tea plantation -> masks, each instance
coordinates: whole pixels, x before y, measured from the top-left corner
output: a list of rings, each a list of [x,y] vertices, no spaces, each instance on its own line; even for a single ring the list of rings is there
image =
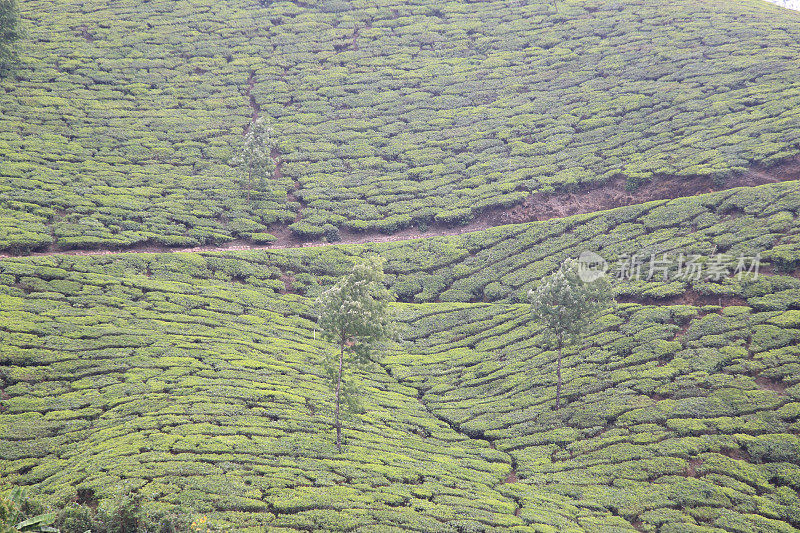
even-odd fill
[[[800,533],[800,180],[800,149],[800,14],[760,0],[491,0],[481,1],[391,0],[18,0],[23,34],[15,55],[3,52],[0,90],[0,533],[33,530],[7,518],[19,487],[29,490],[28,508],[54,509],[61,533],[245,531],[607,533]],[[329,355],[336,349],[319,330],[317,296],[370,254],[382,257],[398,335],[376,347],[365,367],[344,369],[345,386],[356,388],[360,404],[344,410],[342,451],[336,449]],[[610,280],[615,301],[561,357],[529,309],[528,293],[563,263],[587,253]],[[539,207],[567,199],[594,211],[603,192],[631,193],[629,204],[663,188],[661,198],[729,188],[716,192],[456,235]],[[241,141],[256,119],[276,140],[259,152],[266,172],[251,184],[241,167]],[[454,236],[305,248],[300,241],[368,240],[402,231],[403,238],[429,230]],[[144,253],[227,243],[262,245],[262,250]],[[560,409],[556,402],[556,370],[564,367]],[[113,524],[133,501],[129,525]]]
[[[0,266],[0,489],[27,484],[49,505],[62,505],[89,490],[102,508],[124,491],[141,495],[148,514],[172,513],[193,520],[204,514],[214,530],[267,531],[792,532],[800,530],[800,264],[800,187],[791,182],[660,202],[446,238],[367,245],[220,254],[131,254],[3,259]],[[347,270],[356,257],[373,252],[385,257],[392,289],[404,300],[394,305],[401,336],[375,353],[373,368],[357,375],[365,411],[350,412],[345,422],[343,454],[336,453],[331,419],[332,394],[320,363],[328,346],[315,329],[314,292]],[[555,411],[555,353],[543,348],[541,327],[531,321],[523,293],[567,257],[585,250],[598,252],[614,267],[623,254],[696,254],[705,269],[700,279],[620,279],[614,284],[619,303],[598,320],[581,345],[565,351],[563,408]],[[721,256],[751,256],[761,253],[759,274],[709,276]]]
[[[795,274],[800,265],[800,224],[795,216],[800,208],[800,189],[797,181],[724,191],[690,198],[659,201],[539,223],[512,225],[454,236],[371,244],[205,254],[211,271],[196,274],[280,289],[288,282],[297,294],[312,290],[319,284],[327,285],[346,272],[357,258],[375,252],[386,258],[388,281],[400,300],[408,303],[444,302],[522,302],[535,281],[555,270],[566,257],[576,257],[583,251],[597,252],[609,262],[609,275],[619,279],[625,255],[641,258],[640,281],[624,276],[616,286],[620,298],[700,298],[719,303],[722,299],[791,289],[771,277],[762,276],[754,282],[744,282],[734,275],[739,257],[761,256],[761,273]],[[666,282],[660,272],[647,281],[651,256],[661,259],[665,253],[675,261],[678,254],[701,256],[698,261],[710,268],[715,261],[729,262],[728,274],[708,280],[705,275],[676,277],[675,266]],[[796,292],[785,293],[785,302],[797,297]],[[748,269],[753,261],[744,261]]]
[[[123,0],[20,0],[26,38],[20,43],[21,64],[0,82],[0,250],[19,252],[49,248],[121,248],[147,244],[190,246],[241,239],[260,242],[287,226],[300,238],[319,239],[326,224],[354,231],[392,232],[416,224],[463,223],[487,208],[513,206],[533,192],[565,190],[622,177],[631,186],[669,176],[727,178],[754,163],[767,166],[797,154],[800,135],[800,14],[758,0],[689,2],[548,0],[479,2],[314,0],[295,1]],[[232,164],[242,132],[257,115],[269,119],[279,137],[275,171],[248,203],[244,182]]]

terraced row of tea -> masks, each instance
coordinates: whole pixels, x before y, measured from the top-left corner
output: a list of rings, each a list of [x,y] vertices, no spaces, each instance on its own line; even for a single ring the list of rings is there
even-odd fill
[[[415,224],[462,223],[483,209],[516,204],[533,192],[565,189],[621,176],[633,184],[662,176],[714,176],[718,181],[755,163],[768,165],[798,152],[798,112],[800,99],[798,15],[758,1],[674,3],[640,0],[619,3],[570,1],[445,3],[427,0],[411,4],[390,0],[367,4],[339,1],[261,3],[153,0],[143,9],[129,2],[59,0],[58,5],[26,0],[21,5],[28,31],[20,70],[0,81],[0,159],[0,249],[23,251],[57,245],[62,248],[126,247],[144,243],[183,246],[256,238],[291,223],[296,234],[319,239],[325,224],[356,230],[392,232]],[[230,161],[243,128],[256,115],[270,117],[279,135],[278,169],[250,203]]]

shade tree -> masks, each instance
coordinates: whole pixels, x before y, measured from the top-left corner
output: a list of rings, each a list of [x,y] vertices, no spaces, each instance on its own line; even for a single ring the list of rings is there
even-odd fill
[[[561,408],[562,370],[562,353],[565,346],[577,343],[587,328],[600,313],[610,307],[612,302],[610,284],[605,276],[589,281],[584,281],[583,265],[579,260],[567,258],[556,272],[541,281],[535,288],[529,291],[531,314],[536,321],[543,326],[545,339],[557,349],[557,378],[556,409]]]
[[[371,256],[365,260],[355,263],[350,273],[343,277],[333,286],[321,294],[317,301],[320,308],[318,324],[325,338],[338,346],[338,358],[326,358],[325,366],[335,390],[335,406],[334,423],[336,431],[336,447],[341,452],[341,429],[340,407],[343,399],[351,406],[355,406],[357,389],[351,384],[343,383],[345,365],[361,367],[370,364],[370,354],[375,344],[392,336],[393,329],[388,306],[394,295],[384,285],[383,260],[376,256]]]

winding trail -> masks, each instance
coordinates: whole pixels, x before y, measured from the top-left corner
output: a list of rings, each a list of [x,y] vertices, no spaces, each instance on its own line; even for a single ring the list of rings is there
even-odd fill
[[[800,154],[772,167],[754,166],[746,172],[730,178],[721,185],[708,176],[682,177],[662,177],[641,186],[634,191],[626,191],[624,178],[619,177],[601,184],[590,184],[574,192],[534,193],[518,205],[508,208],[489,208],[480,213],[467,224],[457,226],[435,223],[423,232],[413,226],[388,235],[376,232],[356,232],[342,228],[340,241],[329,243],[321,240],[309,242],[299,239],[284,225],[270,230],[278,238],[271,244],[257,244],[237,238],[225,244],[190,247],[172,247],[154,244],[140,244],[122,248],[94,249],[61,249],[55,244],[49,246],[46,250],[17,255],[0,252],[0,258],[25,256],[80,255],[103,255],[125,253],[188,253],[286,249],[328,246],[343,244],[362,244],[401,241],[444,236],[452,236],[489,229],[498,226],[561,218],[654,201],[688,197],[740,187],[750,187],[786,181],[800,180]],[[276,153],[272,155],[278,162],[276,172],[281,173],[282,158]],[[290,200],[296,199],[295,190],[288,193]],[[300,183],[295,183],[296,190]]]

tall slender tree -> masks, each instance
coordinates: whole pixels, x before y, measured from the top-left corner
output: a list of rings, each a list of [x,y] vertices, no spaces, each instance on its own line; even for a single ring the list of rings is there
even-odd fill
[[[545,327],[545,337],[557,350],[557,377],[556,410],[561,408],[562,372],[562,353],[564,346],[577,342],[589,324],[603,311],[612,306],[613,302],[610,285],[606,277],[601,277],[588,282],[581,280],[580,271],[581,265],[578,260],[567,258],[557,271],[540,282],[538,286],[529,292],[531,304],[531,312],[534,319]]]
[[[257,179],[263,188],[267,179],[271,178],[275,170],[275,162],[272,157],[273,150],[277,145],[275,132],[266,119],[262,117],[251,123],[244,136],[240,154],[237,160],[242,173],[247,179],[247,200],[250,201],[253,180]]]
[[[341,451],[342,431],[340,412],[340,406],[343,399],[352,405],[355,389],[343,382],[344,365],[365,366],[370,362],[369,355],[375,344],[393,336],[394,328],[389,312],[389,303],[394,299],[392,294],[384,285],[383,260],[374,256],[355,264],[351,272],[339,280],[334,286],[322,293],[317,301],[320,309],[318,324],[325,338],[338,346],[338,357],[326,365],[335,390],[335,409],[334,420],[337,450]]]

